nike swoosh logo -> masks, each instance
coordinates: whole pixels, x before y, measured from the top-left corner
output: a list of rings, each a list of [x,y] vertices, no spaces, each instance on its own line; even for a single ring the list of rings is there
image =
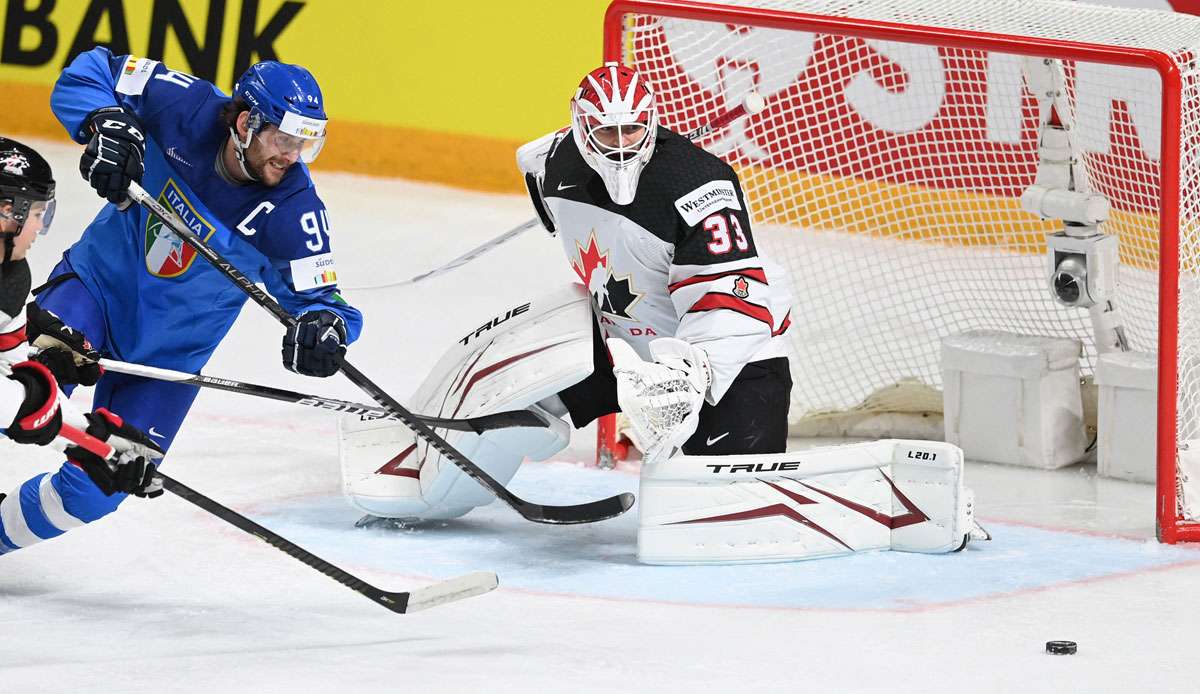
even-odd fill
[[[711,446],[724,438],[729,435],[729,432],[726,432],[718,436],[706,439],[706,445]]]
[[[155,429],[152,425],[148,430],[148,434],[152,437],[163,438],[165,439],[165,436],[159,433]]]
[[[579,184],[564,185],[560,181],[557,186],[557,191],[561,191],[576,187]]]

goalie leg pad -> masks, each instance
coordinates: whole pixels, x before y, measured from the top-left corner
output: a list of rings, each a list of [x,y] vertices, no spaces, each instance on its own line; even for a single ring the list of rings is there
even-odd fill
[[[654,564],[715,564],[790,561],[881,550],[938,553],[960,550],[974,525],[970,492],[962,486],[962,454],[959,448],[942,442],[884,440],[873,442],[819,448],[784,454],[733,456],[679,456],[642,469],[638,547],[638,561]]]
[[[411,410],[448,417],[473,417],[505,410],[529,408],[551,423],[549,428],[514,428],[488,431],[481,435],[468,432],[438,430],[449,444],[502,484],[507,484],[525,458],[544,460],[564,449],[569,441],[570,425],[535,404],[586,378],[593,371],[589,295],[580,287],[573,285],[510,310],[502,320],[492,319],[454,345],[439,362],[411,400]],[[494,500],[490,493],[401,424],[390,420],[362,421],[354,416],[340,421],[339,432],[344,494],[352,505],[374,516],[431,520],[453,518]]]
[[[405,427],[390,421],[358,422],[350,420],[340,424],[341,456],[344,494],[352,506],[376,517],[440,520],[458,517],[476,507],[491,503],[493,496]],[[539,460],[547,458],[567,447],[570,434],[570,426],[534,405],[528,408],[545,415],[552,425],[546,429],[520,428],[488,431],[481,435],[458,431],[448,432],[445,438],[449,444],[503,484],[511,480],[524,458]]]
[[[524,460],[544,460],[566,448],[570,439],[570,426],[562,420],[552,416],[537,405],[529,405],[531,409],[550,421],[551,426],[545,429],[517,428],[490,431],[480,435],[464,432],[454,432],[446,438],[450,444],[473,461],[498,481],[506,485],[512,478]],[[420,480],[422,498],[434,509],[447,508],[472,508],[493,503],[495,497],[448,460],[422,442],[419,448],[425,448]]]

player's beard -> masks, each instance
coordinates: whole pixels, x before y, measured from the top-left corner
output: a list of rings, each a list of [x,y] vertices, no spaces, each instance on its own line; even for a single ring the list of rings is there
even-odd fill
[[[268,156],[265,151],[266,147],[254,138],[245,153],[245,160],[246,168],[253,177],[261,184],[268,187],[273,187],[279,184],[289,168],[294,163],[284,156]]]

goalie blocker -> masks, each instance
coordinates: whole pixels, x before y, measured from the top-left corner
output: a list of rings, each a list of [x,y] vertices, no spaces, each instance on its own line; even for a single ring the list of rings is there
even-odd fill
[[[970,539],[991,539],[973,519],[973,493],[962,484],[963,452],[951,444],[927,441],[884,440],[819,448],[791,453],[749,456],[679,456],[642,469],[637,557],[649,564],[714,564],[792,561],[882,550],[943,554],[962,549]]]

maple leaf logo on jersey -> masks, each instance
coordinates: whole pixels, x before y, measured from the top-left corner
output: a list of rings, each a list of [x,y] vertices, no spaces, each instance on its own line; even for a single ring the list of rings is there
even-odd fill
[[[748,282],[743,276],[738,276],[734,279],[734,283],[732,293],[736,296],[744,299],[749,296],[749,287]]]
[[[608,253],[599,249],[593,231],[589,236],[586,249],[577,242],[578,260],[573,260],[571,266],[580,278],[602,312],[620,318],[632,319],[631,309],[642,296],[633,286],[630,275],[614,276],[610,267]]]
[[[578,254],[578,261],[573,260],[571,264],[573,269],[590,292],[594,294],[600,287],[593,287],[592,280],[598,267],[606,269],[597,279],[602,284],[607,276],[608,258],[607,253],[601,253],[597,247],[594,231],[589,237],[587,250],[576,242]]]

